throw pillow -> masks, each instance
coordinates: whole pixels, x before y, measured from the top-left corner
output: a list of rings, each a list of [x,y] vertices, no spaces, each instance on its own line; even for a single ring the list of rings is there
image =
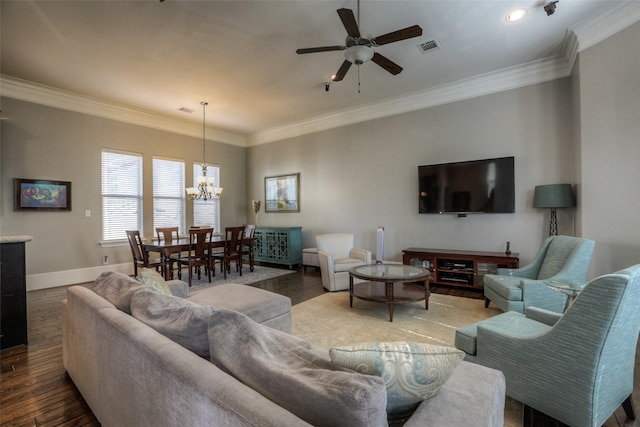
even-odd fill
[[[185,299],[160,293],[149,287],[145,287],[136,291],[131,298],[131,308],[132,316],[184,347],[205,358],[209,359],[209,347],[208,328],[209,318],[215,310],[210,306],[200,306]]]
[[[386,389],[382,378],[360,374],[333,364],[302,339],[257,323],[242,313],[222,308],[215,311],[210,318],[209,337],[211,360],[215,365],[277,404],[314,426],[386,426]]]
[[[145,267],[141,269],[137,277],[137,280],[144,284],[151,286],[159,292],[168,295],[172,295],[171,289],[170,289],[165,280],[156,270]]]
[[[333,348],[329,351],[332,362],[340,366],[365,374],[379,376],[384,379],[387,390],[387,410],[390,420],[408,417],[417,407],[421,401],[428,399],[436,394],[449,378],[455,368],[464,357],[464,352],[455,348],[410,342],[398,342],[378,343],[374,342],[345,347]]]
[[[130,303],[131,297],[134,292],[139,289],[146,286],[133,278],[122,273],[114,272],[105,272],[98,277],[94,283],[94,291],[99,295],[127,314],[131,314]]]

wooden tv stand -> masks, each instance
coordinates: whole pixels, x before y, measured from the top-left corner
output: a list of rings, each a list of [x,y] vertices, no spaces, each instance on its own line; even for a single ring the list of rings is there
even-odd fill
[[[495,274],[498,268],[519,268],[519,253],[508,254],[497,252],[467,251],[417,248],[403,249],[403,263],[409,265],[415,265],[427,268],[431,271],[430,283],[481,289],[483,288],[483,274]]]

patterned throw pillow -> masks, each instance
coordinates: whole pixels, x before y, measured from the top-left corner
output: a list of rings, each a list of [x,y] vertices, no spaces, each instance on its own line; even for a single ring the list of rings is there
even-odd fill
[[[166,283],[164,279],[158,272],[153,269],[147,268],[142,268],[138,275],[136,279],[142,283],[152,287],[159,292],[166,295],[173,295],[169,287]]]
[[[396,342],[378,343],[372,342],[347,347],[331,348],[329,352],[331,361],[337,365],[351,369],[364,374],[380,376],[384,379],[387,389],[387,413],[390,420],[409,417],[421,402],[437,394],[464,356],[463,352],[455,348],[410,342]]]

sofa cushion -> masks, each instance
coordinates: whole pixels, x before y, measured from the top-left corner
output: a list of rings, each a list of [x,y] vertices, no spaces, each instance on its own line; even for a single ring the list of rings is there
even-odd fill
[[[399,418],[408,418],[421,402],[437,394],[454,370],[464,357],[464,353],[456,348],[409,342],[393,342],[379,343],[373,342],[344,347],[334,348],[329,350],[331,361],[337,365],[351,369],[364,374],[380,376],[384,379],[387,390],[387,410],[390,420],[395,420]]]
[[[170,289],[165,280],[156,270],[145,267],[141,269],[136,279],[142,283],[148,285],[152,287],[159,292],[168,295],[172,295],[171,289]]]
[[[242,314],[228,309],[218,309],[211,315],[209,327],[209,336],[211,359],[213,363],[242,382],[309,423],[318,426],[386,426],[386,390],[383,379],[374,376],[364,375],[335,365],[312,350],[307,342],[288,334],[259,324]]]
[[[139,289],[147,286],[131,277],[122,273],[114,272],[104,272],[94,281],[94,291],[99,295],[127,314],[131,314],[130,303],[132,294]]]
[[[186,348],[203,357],[209,358],[208,324],[209,318],[215,310],[210,306],[200,306],[183,298],[162,294],[149,287],[137,290],[131,297],[131,306],[132,316]]]
[[[187,299],[190,301],[200,305],[211,305],[217,308],[225,308],[240,312],[248,316],[253,320],[259,323],[264,323],[281,316],[290,313],[291,307],[291,299],[279,294],[251,286],[236,284],[224,284],[192,292]],[[291,331],[289,327],[285,332]]]

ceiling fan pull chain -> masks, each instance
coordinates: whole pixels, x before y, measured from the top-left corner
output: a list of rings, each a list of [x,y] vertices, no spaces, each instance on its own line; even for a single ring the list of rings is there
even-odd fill
[[[358,64],[357,68],[358,74],[358,93],[360,93],[360,89],[361,85],[360,84],[360,67]]]

